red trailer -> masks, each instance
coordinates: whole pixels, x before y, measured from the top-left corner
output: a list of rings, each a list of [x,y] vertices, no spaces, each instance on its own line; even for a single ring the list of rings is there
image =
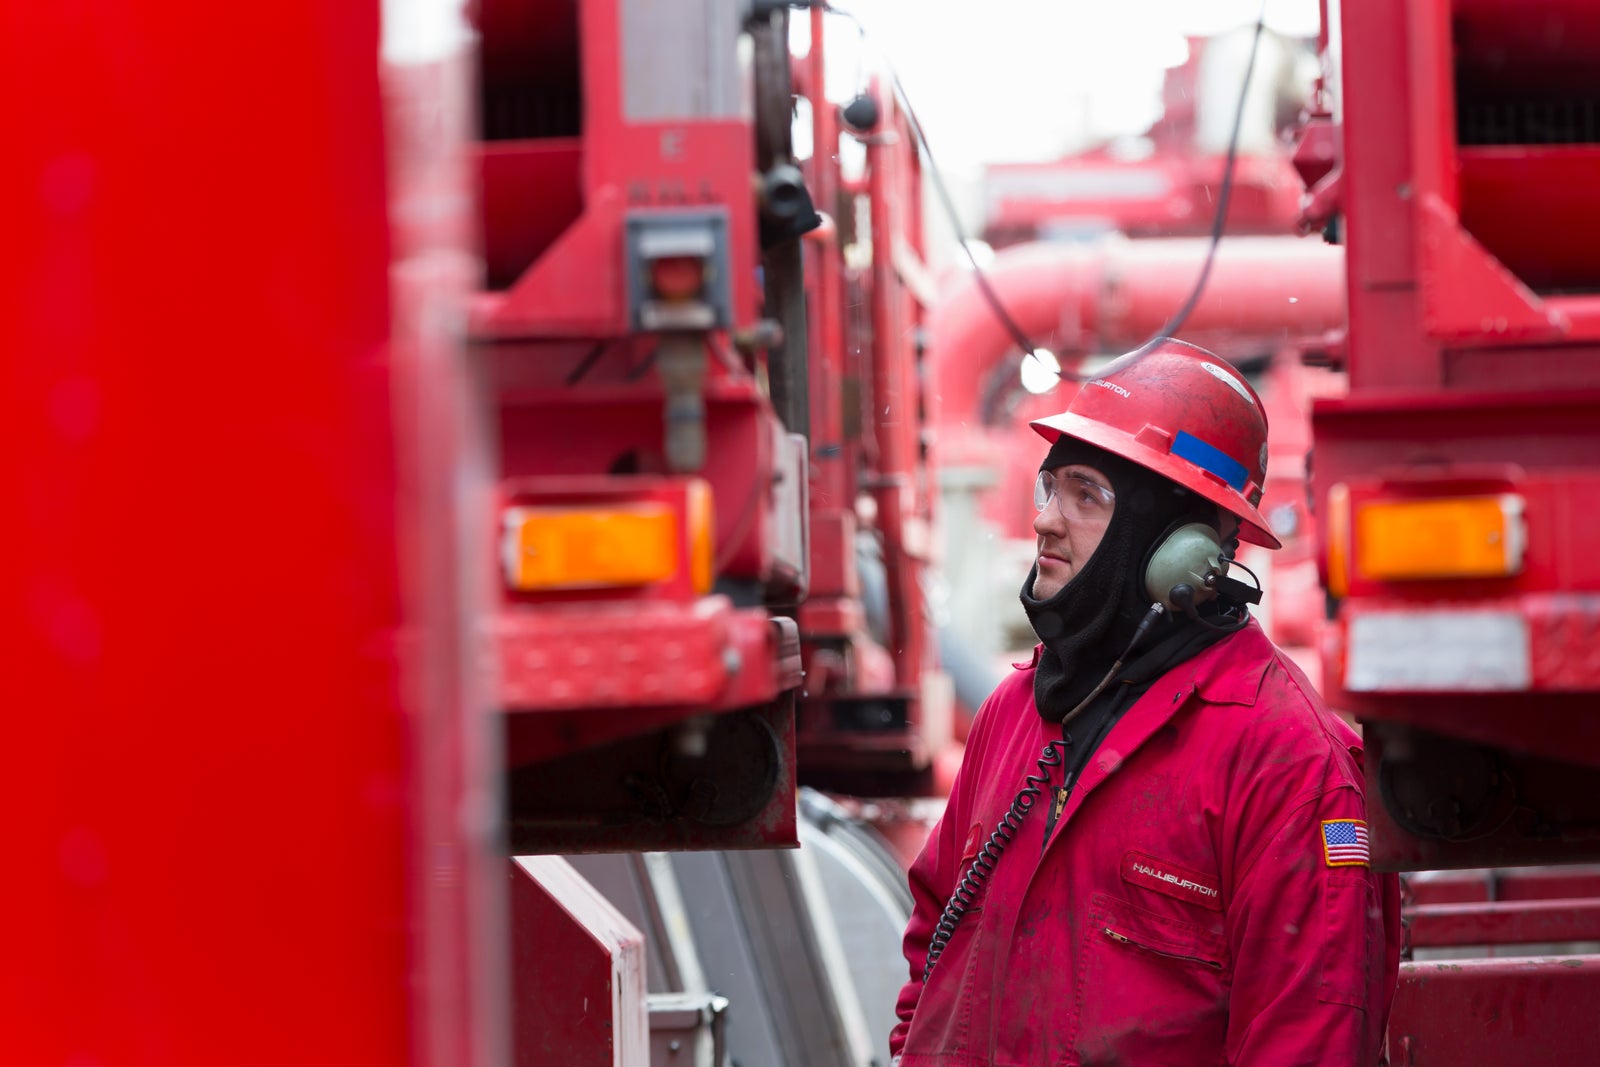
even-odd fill
[[[916,132],[886,83],[872,82],[848,109],[826,101],[823,12],[810,12],[810,54],[793,57],[785,7],[716,0],[691,9],[636,0],[480,2],[482,133],[475,152],[486,275],[467,316],[471,358],[494,410],[496,535],[479,556],[492,580],[493,704],[503,728],[508,842],[515,854],[757,849],[798,844],[797,785],[892,796],[927,791],[950,724],[922,603],[933,513],[917,340],[922,315],[920,177]],[[511,868],[516,1060],[522,1063],[634,1062],[644,1040],[646,983],[635,936],[612,910],[637,887],[693,877],[686,870],[643,872],[602,900],[566,867],[520,860]],[[817,1064],[834,1032],[859,1046],[862,1028],[820,991],[813,1022],[792,992],[732,1007],[735,1030],[763,1010]],[[675,975],[656,970],[649,992],[692,993],[687,957],[655,938],[650,949]],[[796,99],[810,103],[813,153],[797,160],[790,141]],[[723,859],[751,886],[784,878],[755,860]],[[865,147],[861,170],[842,169],[841,137]],[[810,922],[799,904],[768,906],[795,931]],[[665,1031],[672,1010],[651,999],[650,1029]],[[633,917],[640,926],[665,905],[653,895]]]
[[[1321,562],[1333,611],[1323,659],[1329,701],[1363,719],[1374,861],[1391,870],[1506,867],[1596,860],[1600,742],[1592,716],[1600,686],[1595,620],[1600,614],[1600,538],[1584,504],[1600,487],[1600,274],[1594,202],[1600,155],[1591,69],[1600,58],[1600,12],[1584,2],[1468,0],[1330,3],[1327,105],[1309,119],[1301,158],[1311,184],[1308,219],[1346,244],[1349,320],[1342,358],[1348,394],[1314,404],[1312,482]],[[1396,1063],[1588,1062],[1600,957],[1406,964],[1389,1034]],[[1424,904],[1424,881],[1414,878],[1413,946],[1593,940],[1591,881],[1546,879],[1561,904],[1507,904],[1507,875],[1490,877],[1480,903]]]

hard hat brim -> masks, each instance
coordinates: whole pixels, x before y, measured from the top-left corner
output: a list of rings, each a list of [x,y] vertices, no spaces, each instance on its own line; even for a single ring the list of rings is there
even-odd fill
[[[1242,493],[1178,456],[1151,448],[1127,432],[1069,411],[1031,422],[1030,427],[1051,444],[1064,435],[1077,439],[1135,463],[1203,497],[1240,519],[1240,540],[1270,549],[1280,549],[1283,543],[1272,532],[1266,518]]]

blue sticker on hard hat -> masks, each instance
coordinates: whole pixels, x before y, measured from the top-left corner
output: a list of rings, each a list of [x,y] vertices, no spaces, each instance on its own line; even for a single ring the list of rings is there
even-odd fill
[[[1171,450],[1172,454],[1184,459],[1192,464],[1221,478],[1234,489],[1242,492],[1249,480],[1249,473],[1243,465],[1212,445],[1180,430],[1176,435]]]

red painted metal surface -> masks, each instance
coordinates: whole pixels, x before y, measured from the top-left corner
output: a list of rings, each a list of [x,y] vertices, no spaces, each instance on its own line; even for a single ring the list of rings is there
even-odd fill
[[[504,592],[493,630],[498,648],[499,705],[518,715],[557,715],[548,726],[528,727],[529,735],[555,747],[537,754],[550,757],[567,748],[561,738],[612,739],[699,713],[759,704],[800,683],[782,625],[763,607],[734,608],[726,596],[697,597],[680,581],[640,590],[553,592],[538,595]],[[658,453],[662,436],[661,395],[655,384],[627,382],[628,368],[648,359],[621,345],[595,363],[585,382],[562,391],[555,382],[583,356],[529,359],[528,352],[499,352],[496,372],[501,400],[502,499],[533,504],[570,499],[573,486],[609,486],[611,491],[647,496],[651,478],[606,476],[617,457]],[[782,514],[770,489],[783,442],[749,372],[741,370],[707,384],[708,467],[699,473],[712,487],[715,516],[714,574],[757,585],[779,582],[790,553],[781,551],[783,532],[794,517]],[[611,716],[605,725],[587,721],[576,731],[562,722],[585,719],[585,713]],[[519,383],[538,374],[547,385],[525,389]],[[497,552],[491,549],[484,558],[498,574]],[[536,753],[524,745],[513,757],[530,759]]]
[[[849,286],[838,221],[854,224],[854,217],[839,220],[808,235],[806,255],[810,286],[808,290],[811,435],[811,519],[814,551],[813,595],[855,592],[840,588],[846,566],[853,572],[853,545],[847,541],[837,546],[820,542],[826,527],[854,526],[855,480],[859,450],[861,411],[848,409],[845,381],[860,382],[850,346],[856,341],[845,298]],[[841,124],[837,111],[822,95],[826,81],[825,12],[816,7],[809,13],[811,45],[803,65],[795,67],[796,91],[811,103],[813,152],[805,164],[806,184],[818,209],[830,216],[839,212],[843,185],[838,151],[825,150],[840,144]]]
[[[1600,867],[1578,865],[1565,867],[1534,867],[1465,871],[1427,871],[1406,878],[1407,901],[1424,906],[1440,904],[1504,901],[1540,901],[1557,899],[1600,898]]]
[[[624,342],[605,348],[577,382],[564,384],[595,350],[594,345],[502,346],[484,350],[500,405],[498,426],[503,499],[529,502],[540,499],[546,479],[558,495],[576,478],[605,480],[614,466],[648,475],[665,475],[661,388],[649,373],[652,347]],[[775,578],[783,519],[777,512],[773,478],[787,444],[753,374],[742,367],[721,365],[710,370],[703,396],[706,404],[707,466],[696,474],[709,482],[714,499],[715,574],[764,583]],[[498,544],[489,546],[486,560],[498,568]]]
[[[1575,941],[1600,941],[1600,899],[1579,898],[1513,902],[1455,903],[1414,906],[1406,910],[1409,943],[1414,948],[1533,944]]]
[[[1491,831],[1453,842],[1412,837],[1382,810],[1373,812],[1374,859],[1391,866],[1569,861],[1600,857],[1590,831],[1600,739],[1588,712],[1600,687],[1600,665],[1593,652],[1599,574],[1587,563],[1600,549],[1594,524],[1572,503],[1593,494],[1600,467],[1600,335],[1596,331],[1592,220],[1572,207],[1590,192],[1597,130],[1571,102],[1589,91],[1581,74],[1600,53],[1600,26],[1590,6],[1557,0],[1527,5],[1481,0],[1413,0],[1405,4],[1341,4],[1342,184],[1337,192],[1348,253],[1349,327],[1342,357],[1350,382],[1348,397],[1318,401],[1313,408],[1315,514],[1321,559],[1326,566],[1332,491],[1428,494],[1493,467],[1527,493],[1528,550],[1521,573],[1502,579],[1354,583],[1323,649],[1330,701],[1384,728],[1367,731],[1409,764],[1463,741],[1486,747],[1517,790],[1519,809]],[[1394,609],[1463,612],[1491,609],[1517,617],[1525,633],[1526,681],[1513,692],[1405,693],[1403,679],[1346,691],[1347,633],[1360,621]]]
[[[471,301],[469,329],[496,410],[500,508],[613,507],[649,502],[684,515],[686,478],[701,479],[711,492],[711,595],[693,573],[684,537],[673,577],[643,586],[513,590],[500,581],[491,625],[513,847],[520,851],[771,846],[795,842],[793,692],[801,681],[798,628],[783,612],[804,594],[808,577],[804,440],[785,431],[768,398],[772,307],[760,307],[754,109],[744,80],[714,78],[705,68],[737,65],[738,23],[730,5],[707,5],[688,28],[658,7],[613,0],[525,4],[488,0],[474,14],[484,39],[481,96],[484,123],[478,157],[488,283]],[[710,318],[660,331],[645,329],[643,226],[661,226],[694,214],[716,219],[704,277]],[[679,32],[696,58],[660,62],[638,52],[641,37]],[[718,778],[754,757],[775,769],[776,781]],[[703,437],[703,460],[680,448],[683,426]],[[669,752],[688,760],[682,782],[665,780]],[[498,548],[486,538],[482,564],[498,577]]]
[[[810,595],[799,611],[807,679],[797,733],[802,763],[810,781],[874,792],[928,789],[932,754],[949,743],[947,720],[939,706],[924,707],[924,692],[938,694],[936,654],[927,634],[923,591],[930,565],[935,478],[925,438],[937,405],[921,374],[919,339],[929,297],[922,264],[920,163],[914,133],[887,84],[874,83],[867,89],[877,104],[878,122],[869,130],[847,129],[836,105],[822,97],[826,65],[822,11],[812,11],[811,47],[795,83],[811,104],[814,149],[805,167],[811,194],[823,211],[840,211],[842,225],[825,226],[808,239],[811,409]],[[840,138],[858,137],[867,150],[865,175],[848,183],[841,172]],[[870,728],[858,711],[885,697],[893,726]],[[865,575],[857,571],[858,534],[870,535],[878,558]],[[896,780],[847,778],[864,765],[900,777]],[[884,605],[870,634],[863,594]],[[864,209],[871,232],[856,233],[855,220]]]
[[[1307,365],[1299,349],[1287,347],[1274,352],[1258,386],[1269,424],[1267,477],[1261,511],[1268,516],[1274,533],[1284,542],[1280,550],[1243,561],[1261,574],[1265,590],[1263,625],[1277,644],[1295,650],[1296,662],[1320,685],[1315,647],[1325,621],[1326,599],[1321,589],[1309,495],[1311,435],[1307,416],[1314,399],[1343,393],[1343,376],[1325,367]],[[1269,571],[1260,570],[1263,561]]]
[[[505,869],[512,907],[516,982],[514,988],[514,1063],[522,1067],[632,1067],[650,1062],[644,936],[564,860],[551,856],[528,856],[509,861]],[[547,966],[550,959],[561,960],[561,967]]]
[[[1364,720],[1390,720],[1482,745],[1504,745],[1508,732],[1506,704],[1526,705],[1526,697],[1501,693],[1407,693],[1403,699],[1392,694],[1346,693],[1333,679],[1345,677],[1341,673],[1328,677],[1328,688],[1337,690],[1345,708]],[[1595,766],[1600,759],[1600,726],[1589,713],[1594,704],[1587,693],[1541,693],[1538,698],[1536,715],[1526,715],[1518,724],[1515,751],[1584,766]],[[1573,861],[1588,858],[1574,854]]]
[[[1332,223],[1348,244],[1349,321],[1345,344],[1327,353],[1348,370],[1349,394],[1313,404],[1313,499],[1323,577],[1328,578],[1330,530],[1347,520],[1329,500],[1417,499],[1497,485],[1525,498],[1528,547],[1518,572],[1496,579],[1373,582],[1356,574],[1324,644],[1325,689],[1333,703],[1366,719],[1368,797],[1375,866],[1402,869],[1563,862],[1595,858],[1595,768],[1600,765],[1600,734],[1590,722],[1600,675],[1594,653],[1600,575],[1587,562],[1600,550],[1593,524],[1571,502],[1592,496],[1600,469],[1600,349],[1595,346],[1593,221],[1579,204],[1591,194],[1596,132],[1571,103],[1589,93],[1581,72],[1600,54],[1600,26],[1589,4],[1411,0],[1403,4],[1339,4],[1341,149],[1327,152],[1330,115],[1314,115],[1298,161],[1308,186],[1307,223]],[[1600,959],[1554,959],[1405,964],[1388,1033],[1394,1064],[1588,1062]],[[1421,947],[1578,940],[1600,935],[1594,870],[1497,870],[1453,873],[1427,870],[1410,881],[1412,943]],[[1522,679],[1511,692],[1405,692],[1405,669],[1348,691],[1349,634],[1384,612],[1486,612],[1519,621],[1524,634],[1494,651],[1525,657]],[[1446,835],[1451,819],[1470,821],[1473,831]],[[1458,689],[1445,669],[1428,685]],[[1462,653],[1439,647],[1418,652],[1428,659]]]
[[[481,368],[467,359],[458,328],[460,309],[481,275],[466,162],[470,145],[473,60],[460,13],[446,0],[409,0],[386,8],[383,82],[389,173],[391,340],[399,501],[403,508],[397,536],[408,609],[409,772],[413,1002],[409,1022],[416,1063],[499,1065],[507,1059],[510,1035],[508,924],[499,823],[493,816],[501,789],[501,768],[490,716],[492,688],[477,645],[465,646],[463,633],[479,634],[493,598],[492,576],[472,565],[491,531],[492,464]],[[429,27],[436,37],[415,38],[417,26]]]
[[[909,124],[885,86],[874,89],[881,117],[878,133],[867,145],[867,194],[870,202],[871,248],[871,330],[870,421],[874,451],[872,472],[865,486],[876,503],[876,523],[881,533],[889,619],[886,645],[895,657],[897,685],[910,689],[920,685],[927,661],[923,597],[915,561],[927,561],[926,537],[917,545],[913,527],[925,529],[930,516],[919,453],[923,407],[911,344],[922,319],[921,309],[901,281],[901,257],[919,254],[921,224],[916,208],[920,177],[919,157],[907,147],[915,142]]]
[[[1532,42],[1527,33],[1499,33],[1514,5],[1419,0],[1411,4],[1344,7],[1344,39],[1362,41],[1362,47],[1344,52],[1344,199],[1352,272],[1351,338],[1353,387],[1437,386],[1450,347],[1504,346],[1521,335],[1563,344],[1594,341],[1592,297],[1581,292],[1593,281],[1567,268],[1584,262],[1591,245],[1583,213],[1552,214],[1588,187],[1587,148],[1528,143],[1527,115],[1543,107],[1558,110],[1573,90],[1572,72],[1600,50],[1592,16],[1574,4],[1539,3],[1528,21],[1546,27]],[[1503,115],[1508,125],[1499,129],[1474,116]],[[1592,132],[1574,128],[1570,135],[1592,145]],[[1523,42],[1522,52],[1506,47],[1513,40]],[[1553,45],[1561,54],[1542,54]]]
[[[1515,865],[1571,863],[1593,858],[1594,826],[1600,823],[1600,801],[1593,788],[1600,748],[1600,728],[1593,721],[1591,696],[1581,693],[1546,693],[1539,696],[1537,714],[1526,715],[1513,750],[1504,748],[1507,697],[1502,694],[1430,694],[1370,697],[1354,708],[1365,720],[1367,799],[1373,864],[1380,869],[1425,871],[1431,877],[1445,868],[1511,867]],[[1456,831],[1437,820],[1460,811],[1467,821]],[[1574,888],[1547,895],[1586,896],[1588,888]],[[1494,891],[1479,899],[1502,899]],[[1485,766],[1494,777],[1484,781]]]
[[[0,642],[6,649],[10,725],[0,792],[9,819],[6,950],[0,954],[0,1022],[10,1063],[272,1065],[308,1056],[332,1062],[489,1063],[468,999],[489,995],[472,956],[473,848],[460,816],[470,749],[455,641],[435,642],[422,562],[452,561],[452,512],[415,510],[407,440],[453,467],[456,426],[430,417],[456,400],[424,364],[454,357],[390,288],[391,270],[416,278],[419,228],[387,219],[388,198],[416,207],[417,182],[448,172],[450,123],[435,109],[432,139],[412,140],[414,116],[392,111],[385,145],[377,4],[287,3],[268,11],[175,4],[140,9],[8,8],[0,17],[0,83],[15,100],[0,188],[10,210],[0,300],[1,509]],[[399,378],[431,385],[424,408],[398,406]],[[463,264],[459,247],[440,239],[434,260]]]
[[[1600,155],[1592,143],[1556,148],[1529,142],[1536,135],[1592,142],[1596,132],[1576,112],[1574,129],[1529,129],[1529,110],[1551,113],[1586,84],[1569,73],[1600,57],[1600,30],[1591,14],[1563,2],[1537,5],[1559,40],[1551,55],[1550,41],[1513,33],[1522,48],[1510,52],[1497,30],[1507,19],[1495,4],[1453,4],[1448,0],[1415,0],[1406,7],[1411,89],[1411,139],[1424,327],[1431,336],[1478,343],[1516,338],[1599,341],[1594,298],[1569,292],[1595,285],[1591,251],[1596,233],[1585,210],[1567,211],[1591,184]],[[1457,145],[1462,136],[1489,141],[1488,147]],[[1480,110],[1488,120],[1480,130],[1473,116]],[[1524,195],[1530,187],[1544,190],[1536,199]],[[1468,220],[1488,227],[1474,230]]]
[[[809,373],[814,398],[809,456],[784,435],[766,398],[765,324],[756,320],[752,124],[745,117],[697,115],[662,124],[631,117],[633,79],[667,75],[667,67],[622,63],[631,18],[656,17],[613,0],[578,5],[576,21],[549,5],[483,4],[485,140],[480,151],[489,287],[474,300],[470,324],[498,403],[502,495],[509,504],[544,506],[579,482],[639,496],[663,469],[663,389],[655,337],[633,331],[624,312],[623,213],[720,205],[729,217],[726,276],[735,280],[729,327],[706,334],[704,477],[715,501],[715,574],[727,596],[697,599],[668,581],[646,589],[503,593],[495,625],[500,705],[508,710],[506,759],[512,767],[672,732],[703,714],[770,703],[799,682],[789,619],[768,622],[771,610],[790,610],[809,585],[816,602],[798,616],[823,628],[803,636],[819,690],[850,699],[875,690],[909,698],[908,733],[920,737],[922,680],[933,668],[920,599],[933,505],[921,435],[928,400],[921,392],[914,339],[922,313],[910,290],[920,268],[920,184],[914,138],[889,94],[879,91],[887,137],[869,137],[867,178],[846,193],[836,153],[817,151],[807,165],[813,200],[827,213],[839,209],[841,196],[865,199],[873,220],[870,269],[848,268],[843,241],[866,242],[826,222],[805,243],[812,322]],[[882,647],[868,637],[856,567],[858,500],[873,501],[860,520],[878,533],[888,619]],[[824,58],[820,31],[796,83],[817,87],[816,144],[840,139],[838,116],[820,97]],[[924,768],[939,739],[902,740],[896,748],[911,769]],[[518,195],[519,184],[533,176],[567,185],[541,202]],[[571,111],[526,109],[527,101],[582,101]],[[614,828],[603,835],[613,848],[628,843]],[[692,847],[717,844],[709,830]]]
[[[485,39],[486,78],[504,90],[490,100],[525,118],[480,148],[486,254],[500,284],[476,297],[472,307],[472,332],[477,338],[623,337],[631,331],[624,297],[623,218],[628,209],[728,205],[729,245],[742,256],[755,246],[756,214],[753,207],[754,144],[750,124],[745,119],[697,117],[670,121],[630,121],[626,114],[626,79],[640,74],[624,64],[623,8],[619,0],[591,0],[578,4],[485,0],[477,6],[477,21]],[[742,326],[756,318],[758,292],[754,273],[740,265],[732,271],[734,318]],[[569,178],[566,187],[542,187],[539,198],[502,196],[503,184],[519,173]],[[566,76],[558,82],[525,81],[536,72],[555,70]],[[549,113],[565,106],[574,112],[554,119]],[[583,205],[573,218],[573,202]]]
[[[831,598],[854,604],[859,613],[861,588],[855,555],[858,526],[854,510],[845,510],[818,500],[818,478],[814,478],[812,485],[809,537],[811,561],[811,581],[806,601],[802,606],[803,612],[819,602]]]
[[[1600,956],[1491,959],[1403,964],[1388,1031],[1388,1056],[1394,1067],[1426,1067],[1437,1064],[1471,1064],[1475,1067],[1520,1067],[1526,1063],[1579,1064],[1591,1062],[1594,1046],[1593,1009],[1600,992]]]
[[[846,598],[821,598],[811,597],[800,607],[799,620],[807,638],[822,638],[826,637],[848,639],[865,632],[866,623],[864,608],[859,600]],[[822,688],[821,682],[812,683],[814,688]]]
[[[1347,691],[1345,669],[1348,657],[1347,633],[1362,620],[1371,617],[1405,619],[1424,607],[1447,612],[1497,612],[1520,617],[1526,625],[1526,658],[1529,666],[1527,684],[1518,688],[1522,693],[1592,693],[1600,683],[1600,595],[1568,592],[1489,595],[1443,601],[1428,599],[1413,591],[1411,597],[1364,596],[1344,608],[1336,626],[1325,635],[1328,663],[1334,669],[1327,676],[1327,688],[1348,708],[1371,708],[1373,698],[1368,694]],[[1600,755],[1585,744],[1581,750],[1564,749],[1555,741],[1557,749],[1574,760],[1593,761]],[[1438,721],[1411,715],[1402,716],[1419,725],[1449,726],[1454,714],[1446,711]],[[1540,728],[1528,728],[1520,747],[1543,749],[1532,740]],[[1470,691],[1467,687],[1445,685],[1433,690],[1408,690],[1440,692]],[[1586,730],[1583,736],[1587,742],[1594,734]],[[1471,717],[1460,717],[1464,725]]]
[[[612,604],[592,602],[502,612],[496,624],[503,680],[500,692],[508,706],[539,714],[587,709],[679,707],[684,715],[766,703],[799,682],[798,642],[793,620],[771,617],[761,609],[735,609],[726,596],[715,595],[695,600],[688,610],[677,604],[633,599]]]

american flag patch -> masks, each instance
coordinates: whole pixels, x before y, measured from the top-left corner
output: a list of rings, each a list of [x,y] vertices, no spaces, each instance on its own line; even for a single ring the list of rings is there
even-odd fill
[[[1367,825],[1364,820],[1351,819],[1324,820],[1321,824],[1322,842],[1326,864],[1330,867],[1370,865],[1370,856]]]

